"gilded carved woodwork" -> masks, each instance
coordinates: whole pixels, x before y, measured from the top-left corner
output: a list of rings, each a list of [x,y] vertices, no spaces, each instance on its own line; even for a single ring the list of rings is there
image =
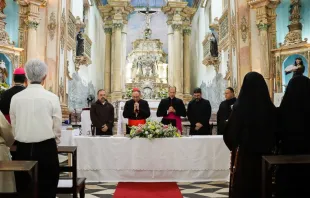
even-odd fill
[[[91,58],[91,52],[92,42],[90,38],[89,38],[87,34],[83,33],[82,36],[83,43],[84,44],[80,45],[77,46],[83,48],[77,50],[81,52],[76,56],[76,57],[74,61],[76,65],[75,67],[76,71],[80,69],[78,68],[82,65],[88,66],[89,65],[92,63]]]
[[[76,48],[76,19],[73,14],[69,11],[68,17],[67,28],[68,37],[67,38],[67,42],[69,49],[72,49]]]
[[[228,16],[228,8],[223,14],[219,20],[219,43],[226,42],[224,41],[228,40],[227,38],[229,34],[228,35],[229,31]]]
[[[288,57],[296,54],[302,56],[306,58],[308,62],[308,66],[310,63],[310,44],[305,43],[301,43],[299,44],[284,46],[284,45],[277,49],[272,49],[273,57],[275,60],[275,70],[276,74],[275,75],[276,87],[276,92],[282,92],[282,75],[284,71],[283,70],[283,64]]]
[[[236,17],[233,11],[231,17],[231,22],[230,26],[231,26],[230,30],[231,46],[233,50],[234,55],[236,50],[236,45],[237,41],[236,34],[235,29],[236,31]]]
[[[55,36],[57,24],[56,21],[56,17],[55,12],[52,12],[50,15],[49,20],[48,27],[47,25],[49,36],[50,36],[50,40],[53,40]]]
[[[241,32],[241,37],[244,43],[247,41],[248,35],[249,25],[248,27],[248,22],[245,16],[243,16],[241,20],[240,30]]]
[[[59,87],[59,94],[58,94],[62,102],[64,99],[64,95],[65,91],[63,79],[61,76]]]
[[[65,42],[65,36],[66,20],[65,9],[63,9],[61,17],[60,28],[60,44],[62,52],[64,50]]]
[[[301,11],[300,6],[301,8],[301,4],[300,0],[291,0],[290,9],[290,15],[289,19],[291,22],[289,26],[288,25],[289,30],[288,34],[285,37],[284,45],[286,46],[294,44],[297,44],[302,42],[302,24],[300,23],[301,15]]]
[[[0,45],[11,45],[14,43],[11,43],[10,38],[8,34],[5,29],[5,26],[6,24],[4,20],[6,19],[6,16],[2,13],[0,11]]]
[[[218,56],[212,56],[211,51],[212,40],[214,40],[215,39],[213,34],[210,31],[205,37],[204,41],[202,42],[203,48],[203,56],[204,58],[202,62],[205,66],[214,66],[216,73],[218,73],[219,69],[219,64],[220,64]]]

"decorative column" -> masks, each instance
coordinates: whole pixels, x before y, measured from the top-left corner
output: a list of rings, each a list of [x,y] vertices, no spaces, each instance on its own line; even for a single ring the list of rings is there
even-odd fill
[[[189,101],[191,100],[190,85],[190,64],[190,39],[191,29],[188,27],[186,27],[183,31],[183,54],[184,72],[184,84],[183,82],[184,88],[184,100]]]
[[[183,91],[184,95],[183,98],[185,102],[188,102],[192,100],[191,90],[191,83],[190,78],[191,74],[190,65],[190,41],[191,27],[190,29],[191,21],[191,17],[195,14],[196,10],[196,8],[186,7],[183,10],[184,15],[183,22]]]
[[[111,101],[114,102],[121,99],[123,94],[122,91],[123,84],[122,75],[123,77],[122,65],[124,65],[126,57],[126,52],[123,48],[123,45],[126,40],[125,38],[122,43],[122,30],[127,23],[127,17],[134,9],[130,4],[130,0],[109,0],[108,4],[104,6],[100,6],[99,9],[104,17],[106,28],[105,27],[106,35],[106,46],[105,57],[106,55],[105,64],[105,75],[104,86],[107,92],[109,91],[111,94]],[[127,33],[125,30],[123,33]]]
[[[105,39],[105,58],[104,75],[104,88],[107,94],[109,95],[111,92],[111,41],[112,27],[108,27],[110,26],[104,28],[106,38]]]
[[[31,59],[36,58],[37,48],[36,50],[37,42],[36,43],[37,35],[37,28],[39,24],[35,19],[27,19],[26,24],[27,24],[28,32],[27,50],[27,61]]]
[[[168,83],[169,85],[173,85],[174,83],[173,77],[174,73],[174,57],[173,52],[174,52],[173,48],[174,38],[174,33],[171,25],[168,25]]]
[[[176,87],[177,91],[177,97],[186,99],[190,97],[190,54],[189,50],[190,32],[190,27],[191,18],[195,12],[197,8],[192,8],[187,6],[188,2],[184,2],[172,0],[168,0],[167,4],[162,7],[162,11],[168,16],[167,25],[168,23],[168,52],[169,50],[168,59],[168,83],[171,85]]]
[[[256,21],[257,27],[259,31],[260,51],[260,69],[263,76],[268,86],[269,90],[270,96],[273,97],[274,87],[274,78],[273,73],[274,75],[275,60],[272,56],[271,49],[276,48],[276,23],[275,25],[276,15],[275,10],[277,6],[280,2],[280,0],[276,0],[271,2],[266,0],[265,2],[249,2],[251,9],[256,9]]]
[[[177,93],[177,97],[182,98],[183,96],[182,80],[182,73],[181,68],[182,70],[181,60],[182,56],[181,51],[182,46],[181,45],[181,32],[183,28],[181,23],[174,22],[174,24],[172,24],[172,27],[174,31],[174,67],[173,76],[174,86],[176,87]]]
[[[123,25],[122,21],[113,21],[113,26],[115,33],[115,41],[114,43],[115,47],[114,60],[114,64],[112,70],[112,77],[113,81],[112,92],[111,98],[112,96],[112,101],[114,101],[118,100],[122,98],[121,76],[121,65],[122,61],[120,57],[121,57],[122,42],[121,35]]]
[[[27,28],[27,60],[35,58],[37,58],[37,28],[39,24],[40,11],[40,7],[45,5],[47,1],[43,0],[19,0],[19,4],[24,8],[26,16],[21,17],[25,17],[24,22]]]
[[[260,65],[261,73],[263,76],[267,84],[269,89],[271,89],[273,88],[268,85],[270,85],[270,81],[269,62],[269,55],[270,49],[269,51],[268,34],[268,24],[262,21],[259,21],[261,22],[257,24],[258,29],[259,29],[260,47]]]

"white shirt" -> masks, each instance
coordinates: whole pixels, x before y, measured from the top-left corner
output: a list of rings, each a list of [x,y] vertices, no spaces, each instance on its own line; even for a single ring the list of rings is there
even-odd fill
[[[60,104],[58,96],[44,89],[42,85],[36,84],[30,84],[26,89],[14,95],[11,101],[10,112],[11,123],[13,128],[13,133],[17,141],[25,143],[32,143],[39,142],[53,138],[56,138],[56,142],[60,143],[59,139],[61,135],[62,116]]]

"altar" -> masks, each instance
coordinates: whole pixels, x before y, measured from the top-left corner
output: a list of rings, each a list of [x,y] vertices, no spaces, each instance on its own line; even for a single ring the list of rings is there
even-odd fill
[[[86,177],[88,182],[173,182],[225,181],[229,181],[229,175],[230,153],[223,140],[222,136],[198,136],[175,138],[166,138],[150,140],[142,138],[138,138],[132,139],[124,137],[97,137],[75,136],[73,139],[73,145],[78,147],[77,161],[78,177]]]

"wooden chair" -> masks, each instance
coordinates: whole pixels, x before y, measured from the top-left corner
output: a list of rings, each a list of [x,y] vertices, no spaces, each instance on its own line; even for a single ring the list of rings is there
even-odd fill
[[[0,161],[0,171],[2,171],[29,172],[31,176],[32,180],[31,181],[31,186],[32,186],[29,190],[29,192],[26,192],[22,194],[14,193],[0,193],[0,197],[3,198],[23,198],[21,197],[28,198],[30,197],[34,198],[38,198],[38,182],[37,177],[38,179],[38,175],[37,168],[38,170],[37,161]]]
[[[273,156],[262,156],[262,198],[268,198],[272,197],[272,171],[271,167],[275,165],[283,165],[302,164],[306,164],[310,165],[310,155],[293,155],[295,156],[287,155],[277,155]]]
[[[77,178],[77,147],[75,146],[59,146],[58,149],[58,154],[62,153],[71,154],[72,156],[72,166],[61,166],[60,168],[60,172],[72,172],[72,178],[60,178],[57,190],[57,194],[73,194],[73,198],[77,198],[77,194],[79,193],[80,194],[80,198],[84,198],[85,196],[85,184],[86,178]]]

